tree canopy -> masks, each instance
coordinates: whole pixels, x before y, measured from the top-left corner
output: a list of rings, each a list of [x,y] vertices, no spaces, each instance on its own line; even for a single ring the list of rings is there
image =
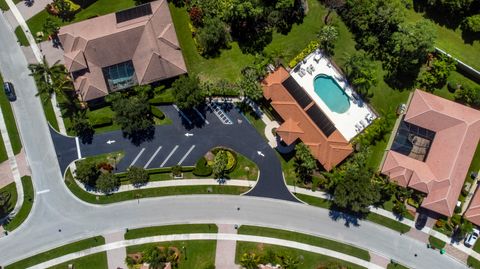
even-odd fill
[[[200,81],[198,77],[194,75],[188,76],[182,76],[180,77],[172,83],[172,87],[174,94],[176,103],[180,109],[188,109],[193,108],[203,103],[205,99],[205,95],[201,87]]]
[[[96,182],[95,186],[97,190],[103,193],[108,194],[114,191],[119,185],[119,181],[117,177],[114,174],[110,173],[101,173]]]
[[[295,160],[294,165],[297,176],[301,181],[306,182],[310,181],[313,173],[316,168],[317,170],[317,165],[316,160],[311,153],[309,148],[304,143],[300,143],[295,146]]]
[[[229,38],[229,34],[226,28],[226,24],[217,17],[209,18],[210,19],[205,20],[205,26],[199,29],[197,33],[198,46],[202,55],[207,56],[215,56],[220,53],[220,49],[228,47]]]
[[[377,186],[373,180],[374,172],[367,164],[367,157],[368,153],[365,150],[356,154],[343,165],[342,168],[336,168],[332,174],[340,179],[336,184],[334,188],[334,196],[333,201],[336,206],[357,213],[369,213],[369,206],[380,200],[381,196],[379,186]]]
[[[89,161],[83,160],[85,161],[80,161],[76,163],[75,178],[82,183],[91,187],[94,187],[99,176],[100,176],[100,172],[95,162],[91,161]]]
[[[369,97],[369,90],[377,84],[377,79],[376,66],[367,54],[363,51],[359,51],[352,55],[348,56],[345,65],[345,67],[348,79],[355,88],[358,93],[364,97]]]
[[[149,180],[149,175],[147,171],[144,168],[135,166],[132,166],[127,169],[126,174],[126,178],[133,186],[137,187],[146,184]]]
[[[333,55],[334,51],[335,42],[337,41],[338,37],[338,31],[336,27],[331,25],[327,25],[322,27],[318,35],[319,41],[320,41],[320,45],[324,52],[328,54],[329,55]]]
[[[215,155],[212,169],[214,174],[215,178],[222,178],[224,175],[226,168],[227,168],[228,160],[227,152],[224,150],[219,150]]]
[[[110,100],[112,109],[115,113],[114,120],[121,128],[125,135],[132,138],[145,134],[153,128],[153,120],[150,111],[150,106],[146,96],[141,95],[128,97],[119,93],[110,94],[108,99]]]

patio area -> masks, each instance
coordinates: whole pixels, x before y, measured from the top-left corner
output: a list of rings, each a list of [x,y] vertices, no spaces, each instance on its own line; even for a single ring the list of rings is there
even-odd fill
[[[290,72],[290,75],[296,80],[299,85],[303,87],[308,94],[333,123],[345,139],[349,141],[371,124],[377,116],[351,87],[348,83],[346,79],[335,67],[328,58],[322,55],[320,51],[316,51],[309,55]],[[341,98],[345,98],[344,102],[347,102],[346,109],[343,113],[336,112],[331,109],[332,106],[337,106],[338,100],[328,100],[318,95],[315,89],[315,81],[318,76],[322,76],[326,78],[332,78],[337,85],[341,88],[342,92],[337,94]]]

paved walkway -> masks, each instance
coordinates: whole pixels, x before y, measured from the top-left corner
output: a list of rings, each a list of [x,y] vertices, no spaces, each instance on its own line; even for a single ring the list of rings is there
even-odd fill
[[[216,269],[231,269],[240,268],[240,266],[235,264],[236,245],[236,241],[228,240],[218,240],[216,245],[215,266]],[[238,231],[233,224],[218,224],[218,233],[225,234],[237,234]]]
[[[0,189],[13,182],[14,182],[14,179],[10,162],[5,161],[5,162],[0,163]],[[21,177],[25,176],[26,175],[31,175],[31,172],[28,166],[28,165],[23,147],[21,151],[19,154],[15,155],[15,158],[17,162],[17,166]]]
[[[2,138],[4,143],[8,158],[8,163],[10,167],[14,182],[16,186],[17,192],[17,201],[13,210],[10,216],[14,216],[20,209],[23,203],[24,199],[24,193],[22,184],[21,180],[21,176],[19,171],[16,157],[15,157],[4,119],[2,110],[0,108],[0,130]]]
[[[187,240],[218,240],[243,241],[261,243],[284,246],[315,253],[320,254],[353,263],[366,268],[376,269],[385,268],[370,262],[342,253],[319,247],[310,245],[287,240],[265,237],[248,235],[226,234],[219,233],[217,234],[184,234],[166,235],[127,240],[118,241],[81,251],[65,255],[30,267],[32,269],[39,269],[48,268],[65,262],[92,254],[130,246],[156,242],[182,241]]]
[[[126,255],[126,248],[124,247],[118,247],[120,248],[116,248],[107,250],[108,269],[112,269],[125,268],[127,267],[125,263]],[[124,231],[120,231],[110,234],[104,235],[106,245],[107,244],[112,243],[124,240]]]

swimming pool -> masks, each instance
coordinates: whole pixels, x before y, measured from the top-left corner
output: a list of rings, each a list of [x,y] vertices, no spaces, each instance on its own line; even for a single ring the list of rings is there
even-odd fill
[[[350,103],[349,98],[343,90],[333,78],[327,75],[318,75],[314,80],[314,91],[322,100],[328,107],[332,111],[340,114],[346,112],[350,107]]]

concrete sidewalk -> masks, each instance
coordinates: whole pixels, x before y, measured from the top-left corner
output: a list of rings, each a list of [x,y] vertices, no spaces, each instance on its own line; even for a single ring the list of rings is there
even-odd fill
[[[125,265],[126,253],[126,249],[125,247],[121,247],[119,248],[111,249],[107,250],[107,253],[108,269],[110,269],[127,268],[126,263]],[[107,244],[112,243],[124,240],[124,231],[121,231],[110,234],[108,234],[104,235],[106,245]]]
[[[203,234],[186,234],[164,235],[128,240],[119,241],[69,254],[38,264],[28,268],[35,269],[40,269],[47,268],[66,262],[92,254],[130,246],[156,242],[165,242],[191,240],[218,240],[241,241],[270,244],[289,247],[331,257],[359,265],[366,268],[377,269],[383,268],[383,267],[367,261],[342,253],[319,247],[298,242],[274,238],[248,235],[228,234]]]
[[[216,245],[215,266],[216,269],[238,269],[241,267],[235,264],[236,245],[236,241],[228,240],[218,240]],[[237,234],[237,230],[234,225],[228,224],[218,224],[218,233],[231,234]]]

